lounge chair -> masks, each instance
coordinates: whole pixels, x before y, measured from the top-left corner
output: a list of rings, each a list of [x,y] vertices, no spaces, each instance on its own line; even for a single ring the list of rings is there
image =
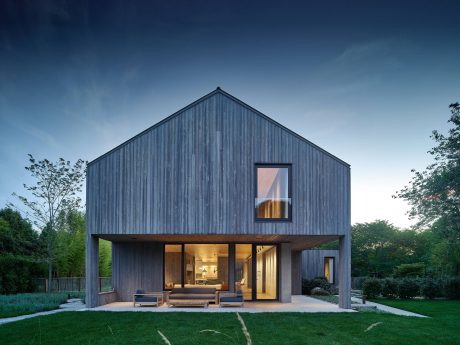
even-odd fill
[[[219,296],[219,304],[221,307],[226,306],[232,306],[243,307],[244,305],[244,298],[242,290],[237,290],[236,293],[220,293]]]
[[[134,295],[133,293],[133,305],[135,308],[137,303],[140,306],[145,305],[158,306],[163,304],[163,293],[161,292],[144,292],[144,290],[138,289]]]

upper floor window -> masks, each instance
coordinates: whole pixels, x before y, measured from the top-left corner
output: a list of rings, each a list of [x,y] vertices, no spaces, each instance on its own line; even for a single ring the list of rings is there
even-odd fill
[[[256,165],[256,193],[255,204],[256,220],[266,220],[285,221],[291,219],[291,206],[290,165]]]

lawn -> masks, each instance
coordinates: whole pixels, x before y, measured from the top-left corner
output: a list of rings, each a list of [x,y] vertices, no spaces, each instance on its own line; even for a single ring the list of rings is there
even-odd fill
[[[236,313],[189,313],[185,312],[169,313],[119,312],[89,312],[69,312],[39,317],[0,326],[0,343],[17,344],[165,344],[158,331],[162,332],[170,341],[172,345],[183,344],[247,344]],[[416,318],[377,313],[281,313],[240,313],[255,344],[460,344],[460,301],[404,301],[408,310],[429,314],[431,318]],[[201,332],[211,329],[222,333]]]
[[[83,298],[84,294],[82,293],[67,293],[64,292],[60,293],[26,293],[11,295],[0,295],[0,318],[12,317],[15,316],[28,314],[60,308],[59,305],[65,303],[70,295],[71,298]]]

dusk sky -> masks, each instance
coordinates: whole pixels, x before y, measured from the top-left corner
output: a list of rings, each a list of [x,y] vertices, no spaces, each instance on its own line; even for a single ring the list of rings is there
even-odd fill
[[[386,219],[401,228],[414,224],[406,217],[407,205],[390,197],[411,180],[411,168],[422,169],[432,161],[427,152],[433,145],[430,135],[433,128],[445,132],[448,128],[449,104],[460,100],[460,1],[281,1],[277,2],[223,1],[2,1],[0,5],[0,208],[9,200],[21,205],[10,194],[23,192],[22,184],[31,181],[25,167],[28,152],[39,158],[75,160],[79,158],[90,161],[219,86],[223,89],[350,164],[352,175],[352,223]]]

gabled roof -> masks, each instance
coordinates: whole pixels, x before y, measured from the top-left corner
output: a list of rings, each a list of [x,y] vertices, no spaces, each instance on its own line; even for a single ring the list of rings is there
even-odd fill
[[[217,94],[221,94],[225,96],[235,102],[246,108],[268,121],[301,140],[309,144],[328,156],[334,159],[340,163],[348,167],[350,166],[348,163],[342,160],[308,140],[291,130],[264,114],[257,110],[235,97],[224,91],[218,86],[215,90],[209,93],[174,113],[136,135],[129,139],[107,152],[88,163],[89,166],[94,163],[122,147],[146,133],[153,129],[157,128],[166,122],[181,114],[188,109],[198,104],[206,99],[211,97]]]

